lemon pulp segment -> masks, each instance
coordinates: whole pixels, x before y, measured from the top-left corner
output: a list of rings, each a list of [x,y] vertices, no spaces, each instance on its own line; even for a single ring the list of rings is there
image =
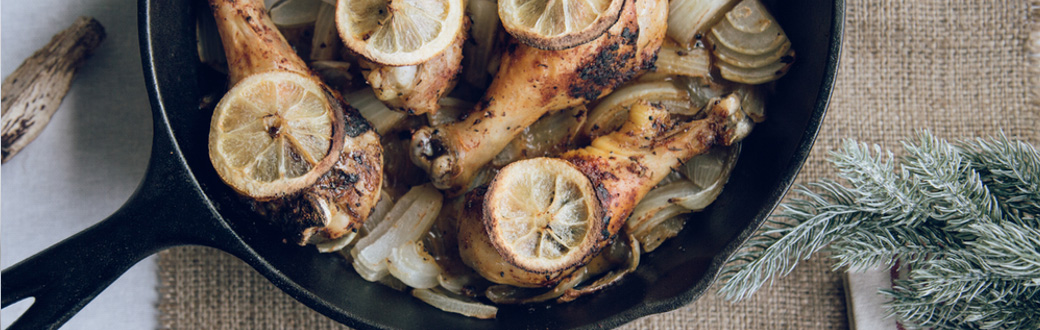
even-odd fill
[[[598,223],[595,218],[597,201],[592,194],[591,184],[583,174],[565,161],[549,158],[536,158],[513,163],[501,171],[488,194],[490,216],[489,231],[496,246],[506,257],[523,268],[538,271],[555,271],[578,263],[588,255],[592,242],[596,240],[595,227]]]
[[[329,156],[332,150],[335,117],[321,86],[309,79],[293,73],[273,72],[254,75],[244,79],[228,92],[215,109],[210,135],[210,149],[211,159],[220,176],[237,190],[251,197],[268,197],[309,185],[320,173],[314,173]]]
[[[413,65],[421,63],[439,54],[447,48],[462,28],[464,3],[460,0],[341,0],[337,6],[336,20],[341,37],[346,45],[354,51],[374,62],[386,65]]]
[[[506,30],[515,37],[527,44],[541,49],[556,50],[574,47],[595,39],[607,31],[607,29],[617,21],[624,1],[620,0],[500,0],[499,5],[499,14]]]

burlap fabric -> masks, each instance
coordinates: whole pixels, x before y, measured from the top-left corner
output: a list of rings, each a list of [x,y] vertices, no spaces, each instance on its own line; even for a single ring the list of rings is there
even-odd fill
[[[1036,31],[1040,0],[849,0],[842,62],[830,108],[813,151],[798,180],[804,182],[834,174],[825,161],[827,151],[832,150],[846,137],[898,150],[898,141],[912,135],[917,129],[928,129],[938,136],[953,139],[991,135],[999,132],[1040,145],[1040,108],[1037,101],[1040,73],[1036,66],[1037,56],[1029,56],[1029,49],[1040,50],[1040,32]],[[240,261],[218,251],[205,248],[185,247],[162,252],[159,259],[160,327],[166,329],[330,329],[343,327],[288,297]],[[822,329],[847,328],[846,309],[840,274],[829,271],[827,260],[817,257],[801,264],[793,273],[757,293],[752,299],[731,304],[708,293],[695,303],[675,311],[646,317],[628,324],[627,328],[779,329]]]

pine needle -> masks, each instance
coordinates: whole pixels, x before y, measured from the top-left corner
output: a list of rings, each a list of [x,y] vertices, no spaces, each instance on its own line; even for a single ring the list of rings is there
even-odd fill
[[[849,140],[828,160],[838,169],[840,181],[823,180],[795,188],[796,197],[786,204],[732,257],[723,270],[723,284],[717,292],[727,299],[737,301],[748,297],[775,277],[787,275],[799,262],[820,251],[829,252],[836,270],[869,268],[898,263],[910,269],[909,279],[897,281],[892,290],[880,292],[893,298],[886,308],[908,328],[967,329],[1040,328],[1040,153],[1028,143],[1009,140],[1006,136],[951,143],[921,131],[914,139],[903,143],[905,155],[896,161],[891,153]]]

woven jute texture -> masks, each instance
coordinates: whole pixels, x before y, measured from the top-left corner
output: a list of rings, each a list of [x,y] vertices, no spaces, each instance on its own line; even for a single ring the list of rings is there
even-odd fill
[[[1000,133],[1040,145],[1040,107],[1037,102],[1040,74],[1037,55],[1029,55],[1029,49],[1040,50],[1040,31],[1036,30],[1040,0],[849,0],[842,61],[830,108],[810,158],[798,178],[799,183],[835,175],[826,163],[827,151],[834,150],[845,137],[878,144],[898,152],[900,140],[912,136],[916,130],[927,129],[937,136],[953,140]],[[162,329],[335,329],[341,326],[288,297],[238,259],[208,248],[183,247],[162,252],[159,259],[160,325]],[[846,308],[840,274],[830,271],[827,259],[818,256],[799,265],[794,272],[755,294],[751,299],[731,304],[709,293],[691,305],[671,312],[645,317],[628,324],[625,328],[768,329],[847,329]]]

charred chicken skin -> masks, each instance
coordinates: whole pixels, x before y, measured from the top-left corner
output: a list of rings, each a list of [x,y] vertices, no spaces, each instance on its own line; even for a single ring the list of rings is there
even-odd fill
[[[287,106],[325,109],[334,115],[329,136],[318,136],[313,133],[290,134],[313,118],[298,115],[304,110],[283,109],[280,102],[262,103],[246,100],[230,106],[229,113],[238,113],[237,120],[221,121],[215,113],[210,135],[210,156],[223,180],[230,183],[228,177],[257,175],[252,169],[262,160],[246,159],[235,164],[218,163],[221,152],[240,152],[261,146],[273,152],[258,152],[254,154],[281,154],[281,172],[302,170],[284,167],[286,163],[304,164],[299,139],[320,140],[329,138],[327,150],[312,150],[323,152],[321,161],[305,166],[306,174],[263,194],[250,193],[262,183],[243,188],[231,184],[234,189],[252,202],[255,209],[282,229],[287,240],[301,245],[321,243],[339,238],[358,229],[371,212],[379,197],[382,181],[382,150],[378,135],[356,109],[347,104],[337,92],[329,88],[314,75],[277,30],[261,0],[209,0],[216,21],[229,64],[229,84],[235,87],[247,79],[257,86],[276,86],[258,90],[241,90],[233,88],[223,99],[244,98],[282,100],[300,96],[303,85],[316,87],[320,95],[317,101],[308,99]],[[267,114],[253,119],[241,114],[250,111]],[[240,137],[216,138],[241,133]],[[290,77],[284,81],[277,77]]]
[[[609,93],[622,83],[653,66],[666,29],[667,0],[627,0],[618,21],[603,35],[585,44],[569,49],[552,51],[537,49],[512,40],[502,56],[502,63],[485,95],[472,111],[456,122],[437,127],[424,127],[415,132],[412,138],[411,157],[416,164],[428,172],[434,185],[450,194],[456,194],[470,183],[476,173],[506,146],[514,137],[544,114],[589,102]]]

